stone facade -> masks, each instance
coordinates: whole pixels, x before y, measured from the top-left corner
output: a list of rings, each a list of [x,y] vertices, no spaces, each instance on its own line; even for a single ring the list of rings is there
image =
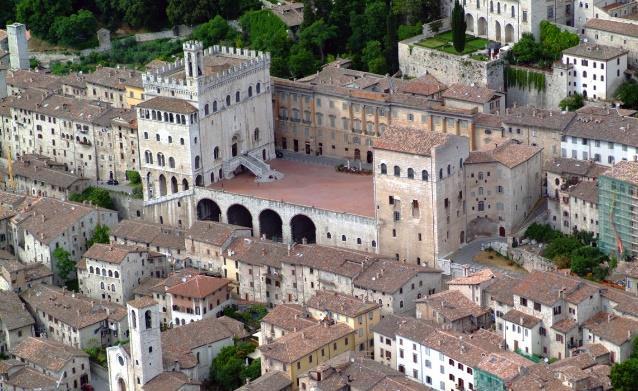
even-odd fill
[[[499,59],[487,61],[482,61],[447,53],[417,45],[417,43],[425,37],[417,36],[400,42],[398,47],[399,55],[399,65],[402,73],[407,76],[418,77],[428,74],[433,76],[442,83],[449,84],[458,83],[470,85],[475,84],[503,92],[505,88],[504,75],[504,61]]]
[[[184,43],[185,60],[178,61],[143,75],[144,95],[148,99],[137,107],[141,151],[139,156],[144,156],[141,169],[144,180],[144,197],[146,201],[186,191],[192,186],[202,186],[233,176],[235,170],[242,166],[263,173],[269,169],[264,162],[274,158],[274,140],[269,68],[270,58],[268,54],[253,51],[217,46],[204,50],[200,42]]]
[[[465,181],[463,163],[469,155],[469,144],[467,138],[448,135],[440,143],[422,154],[408,153],[378,148],[375,163],[375,202],[377,206],[377,225],[381,254],[386,256],[416,264],[427,264],[434,267],[437,258],[442,257],[454,251],[464,244],[467,228],[465,199],[463,191]],[[428,133],[422,133],[422,137],[435,137]]]
[[[513,69],[528,70],[531,72],[543,73],[545,77],[545,88],[541,90],[533,88],[526,88],[518,86],[507,86],[507,101],[509,106],[531,106],[543,109],[558,110],[560,101],[566,97],[569,87],[570,73],[573,66],[560,63],[554,63],[551,71],[547,71],[538,69],[530,69],[521,66],[507,65]]]

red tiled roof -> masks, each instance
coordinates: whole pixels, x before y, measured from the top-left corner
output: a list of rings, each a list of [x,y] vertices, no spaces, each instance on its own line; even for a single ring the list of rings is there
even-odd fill
[[[204,298],[225,287],[230,283],[230,280],[223,278],[212,277],[203,275],[197,275],[168,289],[167,292],[174,295],[195,298]]]

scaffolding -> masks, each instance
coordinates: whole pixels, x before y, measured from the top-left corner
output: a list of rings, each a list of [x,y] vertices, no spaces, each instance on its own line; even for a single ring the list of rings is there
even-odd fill
[[[599,227],[599,246],[601,250],[620,259],[628,257],[638,257],[638,186],[632,183],[606,176],[599,176],[598,181],[598,188],[599,200],[598,205]]]
[[[497,376],[485,371],[475,368],[474,373],[474,380],[475,390],[480,391],[496,391],[505,390],[505,384],[502,379]]]

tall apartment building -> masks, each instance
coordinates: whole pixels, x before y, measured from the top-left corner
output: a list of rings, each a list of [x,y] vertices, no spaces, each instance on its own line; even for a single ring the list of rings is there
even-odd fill
[[[599,245],[602,250],[608,253],[614,254],[619,257],[630,256],[636,257],[638,253],[638,241],[635,224],[637,220],[636,211],[638,204],[638,163],[631,161],[621,161],[608,171],[599,177],[598,182],[599,187],[598,198],[598,214],[600,225],[600,231]]]
[[[205,50],[200,42],[191,41],[184,44],[184,59],[149,72],[143,75],[144,96],[147,100],[137,105],[140,145],[143,158],[141,169],[145,188],[144,197],[146,201],[189,190],[191,186],[203,186],[232,176],[240,166],[248,169],[266,180],[274,174],[265,161],[274,158],[273,126],[269,68],[270,58],[268,54],[247,50],[215,46]]]
[[[380,252],[384,255],[416,264],[426,264],[433,266],[438,258],[456,250],[465,243],[467,227],[464,164],[469,155],[469,144],[466,138],[453,135],[408,128],[390,127],[375,144],[376,153],[374,173],[375,177],[375,198]]]

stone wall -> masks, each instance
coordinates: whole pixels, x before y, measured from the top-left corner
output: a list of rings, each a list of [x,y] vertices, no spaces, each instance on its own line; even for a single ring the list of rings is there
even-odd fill
[[[511,248],[507,243],[501,242],[489,242],[482,245],[482,249],[491,248],[503,256],[507,257],[520,266],[529,272],[538,271],[553,271],[557,270],[556,265],[549,260],[536,253],[529,251],[522,247]]]
[[[192,32],[195,26],[192,27],[184,25],[179,25],[170,29],[157,32],[149,33],[143,33],[135,34],[135,40],[138,42],[144,42],[162,39],[180,37],[184,37],[189,36]]]
[[[400,69],[403,75],[411,77],[419,77],[429,73],[441,82],[449,85],[454,83],[475,84],[488,87],[502,92],[505,88],[504,77],[504,62],[500,59],[488,61],[478,61],[465,56],[459,56],[417,45],[416,43],[426,38],[423,34],[398,43]]]
[[[534,69],[531,71],[545,74],[545,89],[540,91],[533,88],[515,87],[507,87],[507,107],[518,106],[533,106],[538,108],[555,110],[559,108],[559,102],[567,96],[568,84],[569,79],[568,72],[572,66],[556,63],[551,71],[546,71]],[[529,70],[531,68],[509,65],[515,69]]]
[[[429,23],[423,24],[423,28],[422,33],[424,38],[431,37],[440,33],[445,32],[451,30],[451,19],[448,17],[446,17],[441,19],[433,21]],[[438,24],[438,28],[436,27]]]

